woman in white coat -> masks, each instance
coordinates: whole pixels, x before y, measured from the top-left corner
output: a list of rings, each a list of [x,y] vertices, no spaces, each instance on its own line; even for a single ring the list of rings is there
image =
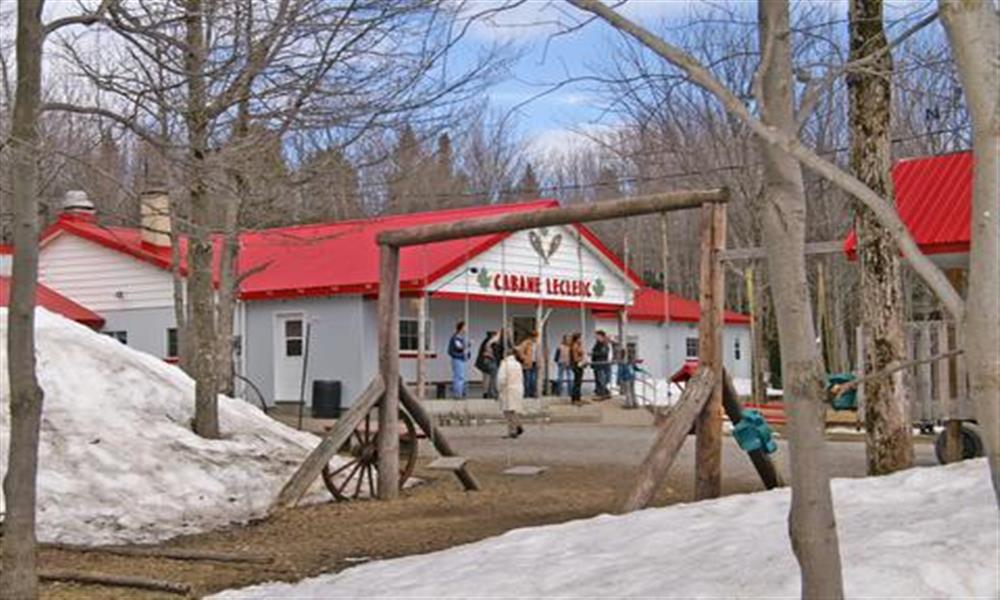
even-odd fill
[[[508,424],[508,437],[515,438],[521,435],[524,431],[520,421],[520,415],[523,411],[524,385],[522,365],[513,353],[509,353],[500,364],[496,375],[499,403]]]

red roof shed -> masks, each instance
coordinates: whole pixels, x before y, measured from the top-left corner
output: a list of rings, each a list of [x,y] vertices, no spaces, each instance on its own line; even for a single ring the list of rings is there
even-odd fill
[[[973,169],[973,156],[971,150],[949,154],[900,160],[892,171],[898,213],[923,252],[927,254],[968,253],[970,245],[970,230]],[[856,233],[852,230],[845,241],[844,248],[849,257],[854,258],[857,244]]]

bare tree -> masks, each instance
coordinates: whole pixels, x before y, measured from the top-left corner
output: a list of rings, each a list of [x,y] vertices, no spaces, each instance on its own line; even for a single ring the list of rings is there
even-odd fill
[[[997,316],[1000,299],[1000,160],[1000,77],[1000,16],[994,4],[986,0],[955,1],[941,0],[938,5],[965,92],[972,121],[975,165],[974,169],[968,299],[965,324],[965,345],[970,383],[970,394],[985,435],[995,494],[1000,506],[1000,320]]]
[[[8,470],[3,482],[6,509],[0,578],[0,592],[6,598],[36,598],[37,592],[35,522],[39,434],[43,397],[36,375],[34,332],[35,299],[38,264],[37,127],[41,103],[42,50],[45,36],[41,16],[44,0],[29,0],[18,4],[16,51],[17,75],[10,146],[14,166],[11,184],[15,217],[13,230],[14,248],[11,295],[8,313],[8,343],[6,351],[11,394],[10,402],[11,424],[8,452]]]
[[[882,0],[852,0],[849,5],[850,57],[852,61],[867,61],[865,68],[849,71],[851,134],[851,167],[854,175],[874,191],[892,203],[894,195],[890,171],[892,162],[890,120],[892,59],[884,29]],[[860,299],[863,331],[865,338],[865,373],[878,372],[907,358],[903,317],[902,283],[896,246],[891,235],[862,203],[858,202],[856,223],[858,253],[861,266]],[[909,413],[910,395],[906,372],[899,371],[887,378],[874,380],[865,386],[864,416],[869,475],[884,474],[910,467],[913,459],[912,430]]]
[[[811,314],[804,254],[806,212],[804,187],[801,167],[794,158],[761,140],[761,152],[764,158],[765,204],[763,211],[764,242],[782,352],[782,369],[789,420],[791,455],[792,501],[789,523],[793,549],[800,566],[803,598],[842,598],[843,590],[838,539],[829,479],[825,466],[825,389],[821,358],[815,343],[815,333]],[[758,3],[760,29],[761,61],[755,85],[763,122],[770,127],[790,132],[795,130],[789,13],[788,2],[771,1]]]

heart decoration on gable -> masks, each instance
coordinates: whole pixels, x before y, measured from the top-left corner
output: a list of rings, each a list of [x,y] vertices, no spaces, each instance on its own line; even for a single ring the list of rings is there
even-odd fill
[[[546,248],[544,238],[548,237],[548,228],[541,228],[539,232],[533,231],[529,231],[528,236],[531,245],[534,250],[547,265],[551,257],[558,249],[562,240],[562,235],[558,233],[554,235]]]

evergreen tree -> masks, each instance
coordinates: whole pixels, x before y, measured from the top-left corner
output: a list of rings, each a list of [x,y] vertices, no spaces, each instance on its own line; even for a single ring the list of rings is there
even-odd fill
[[[523,174],[517,185],[514,195],[515,201],[524,201],[537,200],[540,196],[540,186],[530,161],[526,166]]]

